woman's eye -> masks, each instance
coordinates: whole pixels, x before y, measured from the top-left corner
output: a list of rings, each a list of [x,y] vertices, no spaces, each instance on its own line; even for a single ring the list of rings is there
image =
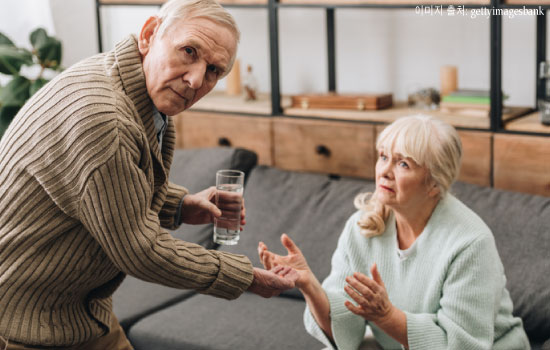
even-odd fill
[[[409,168],[408,164],[406,162],[402,161],[399,163],[399,167],[400,166],[404,168]]]
[[[387,156],[383,154],[380,154],[380,159],[385,161],[386,159],[387,161]]]

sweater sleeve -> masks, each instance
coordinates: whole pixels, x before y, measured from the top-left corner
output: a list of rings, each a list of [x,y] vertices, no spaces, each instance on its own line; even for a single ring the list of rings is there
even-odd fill
[[[484,236],[471,243],[456,256],[449,267],[443,286],[439,310],[434,314],[418,314],[406,312],[409,349],[488,349],[492,348],[494,337],[494,324],[503,286],[505,282],[498,255],[492,237]]]
[[[354,214],[348,221],[339,239],[337,247],[333,255],[331,265],[332,266],[330,274],[322,283],[323,288],[329,300],[330,308],[331,327],[336,348],[343,350],[352,350],[358,349],[359,345],[363,341],[366,329],[366,321],[361,317],[354,314],[345,307],[344,303],[346,300],[353,301],[344,290],[345,278],[353,274],[348,255],[348,251],[350,248],[350,239],[353,232],[353,226],[357,221]],[[308,307],[307,306],[304,315],[304,323],[307,331],[314,337],[333,350],[335,347],[316,322]]]
[[[182,202],[182,198],[189,192],[185,187],[169,182],[168,185],[168,189],[165,202],[159,213],[159,217],[161,226],[165,228],[173,230],[178,228],[181,224],[179,221]]]
[[[100,245],[113,263],[123,272],[144,280],[182,289],[194,289],[202,293],[233,300],[246,290],[252,282],[253,277],[252,266],[248,258],[244,256],[208,250],[198,245],[175,239],[168,233],[161,229],[158,215],[150,209],[153,193],[144,173],[135,163],[130,153],[120,146],[109,159],[95,170],[88,178],[80,203],[79,215],[84,226]]]

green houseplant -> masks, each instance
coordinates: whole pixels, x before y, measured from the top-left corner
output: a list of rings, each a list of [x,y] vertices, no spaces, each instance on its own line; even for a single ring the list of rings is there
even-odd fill
[[[18,47],[5,35],[0,32],[0,73],[12,76],[12,79],[4,86],[0,86],[0,137],[1,137],[14,117],[27,100],[37,91],[49,81],[44,76],[45,70],[51,70],[58,71],[62,69],[60,65],[62,54],[62,46],[60,41],[54,37],[48,36],[47,32],[42,28],[38,28],[30,34],[30,40],[32,47],[32,51]],[[24,66],[35,66],[40,65],[38,76],[30,78],[21,74],[21,68]]]

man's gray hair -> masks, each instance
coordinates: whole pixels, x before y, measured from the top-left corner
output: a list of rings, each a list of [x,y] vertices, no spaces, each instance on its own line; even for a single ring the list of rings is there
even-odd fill
[[[161,22],[158,32],[159,37],[161,37],[169,26],[177,19],[189,19],[201,17],[208,19],[222,25],[226,26],[234,33],[237,43],[240,41],[240,32],[234,19],[230,13],[225,9],[215,0],[169,0],[160,9],[158,16]]]

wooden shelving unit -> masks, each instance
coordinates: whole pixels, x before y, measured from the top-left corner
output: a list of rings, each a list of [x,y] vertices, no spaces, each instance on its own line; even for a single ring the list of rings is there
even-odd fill
[[[527,115],[521,118],[513,120],[505,124],[505,130],[512,131],[525,132],[541,134],[546,134],[550,135],[550,126],[542,124],[540,120],[540,112],[535,112]]]
[[[282,95],[280,90],[279,43],[279,24],[278,13],[281,8],[306,7],[321,8],[326,11],[326,33],[319,33],[327,36],[328,92],[336,92],[336,35],[335,14],[340,8],[391,9],[409,9],[414,12],[417,6],[425,5],[442,6],[443,12],[451,5],[456,7],[501,9],[521,7],[550,9],[550,0],[533,1],[513,0],[416,0],[220,0],[223,6],[241,8],[261,8],[268,12],[271,92],[260,94],[257,101],[245,101],[242,96],[228,96],[222,91],[210,93],[188,111],[174,118],[179,132],[178,146],[186,148],[227,145],[252,149],[259,155],[259,163],[293,170],[319,172],[351,176],[372,177],[375,155],[374,151],[376,135],[385,125],[399,118],[413,114],[427,114],[446,121],[457,128],[462,141],[464,154],[460,180],[483,185],[550,196],[550,177],[547,166],[550,155],[550,127],[540,124],[538,113],[530,108],[502,106],[502,17],[497,15],[491,16],[489,28],[490,34],[490,89],[491,105],[490,116],[461,115],[434,110],[414,109],[397,100],[392,108],[375,111],[331,110],[292,108],[289,97]],[[546,16],[537,16],[536,63],[546,61]],[[100,6],[133,5],[162,5],[166,0],[96,0],[98,25],[100,20]],[[544,88],[537,79],[537,100],[546,96]],[[534,157],[521,157],[531,153]]]
[[[398,102],[391,108],[381,110],[369,111],[339,110],[288,108],[284,109],[284,114],[290,116],[311,117],[327,119],[360,121],[384,123],[390,123],[399,118],[414,114],[427,114],[445,121],[458,128],[488,130],[490,127],[490,119],[487,117],[481,117],[448,113],[437,110],[431,110],[410,108],[403,102]],[[503,120],[510,120],[529,112],[532,109],[525,107],[508,107],[504,109]]]

